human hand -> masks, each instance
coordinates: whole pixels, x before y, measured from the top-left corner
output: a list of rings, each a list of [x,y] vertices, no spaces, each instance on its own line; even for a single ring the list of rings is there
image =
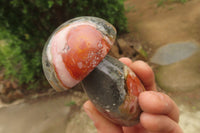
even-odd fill
[[[84,109],[90,118],[93,120],[94,124],[98,131],[98,133],[183,133],[179,125],[178,126],[179,116],[179,110],[177,106],[173,100],[168,96],[165,94],[158,92],[156,92],[156,87],[155,83],[154,74],[152,70],[147,64],[142,61],[135,61],[134,63],[128,58],[120,58],[121,63],[122,62],[131,68],[140,79],[142,82],[147,91],[143,92],[139,95],[139,104],[143,112],[142,113],[140,117],[140,123],[132,127],[123,127],[115,124],[110,121],[101,115],[90,101],[85,102],[84,107]]]

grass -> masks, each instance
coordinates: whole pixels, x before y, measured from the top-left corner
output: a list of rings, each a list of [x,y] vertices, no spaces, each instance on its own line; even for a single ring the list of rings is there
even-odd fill
[[[164,6],[165,4],[172,3],[182,3],[183,4],[187,2],[189,0],[159,0],[157,3],[157,7]]]
[[[146,51],[141,47],[138,51],[140,55],[146,59],[148,58],[148,55]]]
[[[125,8],[125,12],[128,12],[126,13],[131,12],[136,12],[136,9],[134,5],[127,5],[126,10]]]
[[[71,101],[67,103],[66,102],[65,106],[70,107],[77,104],[76,103],[75,101]]]
[[[133,2],[126,2],[128,3],[124,4],[125,8],[125,12],[127,13],[132,12],[136,12],[136,8]]]

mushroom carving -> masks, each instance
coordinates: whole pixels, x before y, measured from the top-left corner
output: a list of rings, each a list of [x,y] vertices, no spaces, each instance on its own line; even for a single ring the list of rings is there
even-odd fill
[[[72,88],[77,84],[81,82],[85,91],[89,98],[93,103],[98,110],[103,116],[117,124],[125,126],[131,126],[138,123],[141,110],[138,104],[138,97],[140,92],[145,91],[144,87],[133,71],[125,65],[116,59],[108,55],[107,55],[109,51],[114,43],[116,36],[116,29],[111,24],[104,20],[96,17],[79,17],[70,20],[66,22],[57,28],[52,34],[47,41],[43,51],[43,55],[42,60],[44,72],[47,79],[54,89],[58,91],[65,90]]]

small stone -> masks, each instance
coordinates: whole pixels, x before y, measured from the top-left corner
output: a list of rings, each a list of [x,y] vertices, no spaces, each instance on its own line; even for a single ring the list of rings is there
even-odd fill
[[[9,81],[5,81],[4,84],[6,89],[11,88],[11,82]]]
[[[3,84],[0,84],[0,94],[5,94],[6,93],[6,89]]]
[[[15,90],[17,91],[12,92],[14,91],[9,92],[7,96],[7,101],[9,102],[13,102],[14,100],[22,98],[23,96],[22,92],[19,90]]]
[[[130,47],[128,46],[126,41],[123,39],[118,39],[117,42],[118,40],[119,47],[120,47],[122,51],[127,51],[127,47],[128,48]]]
[[[5,95],[0,95],[0,98],[3,103],[10,103],[11,102],[9,98]]]
[[[11,81],[11,84],[12,88],[17,89],[18,88],[18,84],[17,83],[13,81],[12,83]]]
[[[13,95],[15,99],[22,98],[23,97],[23,93],[19,90],[15,90],[17,91],[14,91]]]
[[[116,58],[120,58],[119,51],[118,47],[115,45],[113,45],[110,51],[109,55],[110,55]]]
[[[136,54],[136,50],[132,47],[133,45],[129,42],[128,42],[123,39],[118,39],[117,41],[119,45],[120,51],[119,49],[119,53],[121,51],[123,56],[128,57],[134,56]]]

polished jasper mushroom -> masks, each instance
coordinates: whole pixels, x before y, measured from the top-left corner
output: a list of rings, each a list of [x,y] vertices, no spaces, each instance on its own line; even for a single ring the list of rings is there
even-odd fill
[[[48,40],[43,51],[43,67],[45,75],[52,87],[58,91],[70,89],[80,82],[82,83],[83,87],[89,98],[100,112],[104,115],[103,116],[117,124],[125,126],[131,126],[138,123],[141,110],[138,104],[138,96],[140,92],[145,91],[145,89],[140,81],[132,71],[125,65],[116,59],[108,55],[107,55],[111,47],[114,43],[116,36],[116,30],[111,24],[104,20],[99,18],[93,17],[80,17],[69,20],[56,29],[52,34]]]

